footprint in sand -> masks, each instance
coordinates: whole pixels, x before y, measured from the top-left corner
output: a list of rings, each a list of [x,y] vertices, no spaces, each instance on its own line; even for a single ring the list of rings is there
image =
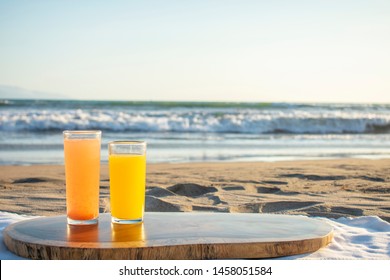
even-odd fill
[[[167,189],[172,192],[178,195],[180,195],[188,197],[195,197],[203,195],[212,192],[217,192],[217,189],[214,187],[208,187],[192,183],[186,183],[182,184],[178,184],[168,187]]]
[[[154,211],[159,212],[183,212],[192,211],[192,206],[190,205],[181,205],[169,202],[167,202],[159,198],[147,195],[146,197],[145,210],[145,211],[152,212]]]
[[[273,202],[265,203],[261,209],[263,213],[270,213],[284,211],[299,210],[314,206],[315,205],[322,204],[322,202],[312,201],[306,201],[302,202],[298,201],[280,201],[276,202]]]
[[[309,175],[297,173],[293,173],[295,174],[283,174],[279,175],[279,177],[290,178],[295,178],[308,180],[315,181],[337,180],[343,180],[348,178],[345,176],[333,175],[335,176],[325,176],[315,175],[309,174]]]
[[[385,182],[385,179],[378,177],[362,176],[360,176],[355,178],[358,178],[369,181],[374,182]]]
[[[164,188],[158,187],[148,187],[146,191],[146,195],[148,195],[156,197],[164,197],[171,196],[175,196],[177,195],[173,192]]]
[[[245,204],[237,205],[233,205],[229,207],[229,212],[234,213],[259,213],[262,205],[261,203],[247,203]]]
[[[298,195],[301,193],[297,192],[288,192],[284,191],[277,187],[257,187],[257,193],[262,194],[274,194],[284,196],[289,196]]]
[[[390,193],[390,188],[378,186],[376,187],[374,187],[362,189],[362,192],[366,193],[370,193],[385,194]]]
[[[245,187],[241,186],[226,186],[221,188],[224,190],[227,191],[234,191],[245,190]]]
[[[218,195],[209,195],[211,196],[207,196],[208,200],[212,201],[212,204],[215,205],[224,204],[228,204],[228,203],[222,200],[221,199]]]
[[[263,181],[261,182],[267,184],[280,185],[287,185],[288,183],[289,182],[281,181],[277,181],[271,180],[273,181]]]
[[[362,209],[357,208],[353,208],[347,207],[338,206],[336,207],[331,207],[331,212],[334,213],[338,213],[350,215],[355,216],[362,216],[364,212]]]
[[[23,178],[16,180],[13,181],[14,184],[27,183],[37,183],[48,182],[49,180],[50,179],[39,177],[32,177],[30,178]]]
[[[16,184],[29,184],[46,183],[53,183],[58,185],[62,185],[66,182],[64,180],[52,178],[38,177],[30,177],[26,178],[23,178],[15,180],[11,183]]]
[[[272,194],[277,193],[281,191],[281,189],[277,187],[257,187],[257,193],[268,194]]]
[[[221,207],[209,206],[197,205],[193,205],[192,210],[194,211],[198,211],[215,212],[222,212],[226,213],[230,211],[229,210],[228,207]]]

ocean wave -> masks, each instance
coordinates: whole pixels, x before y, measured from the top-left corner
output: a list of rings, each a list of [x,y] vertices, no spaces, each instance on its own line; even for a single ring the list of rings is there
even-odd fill
[[[390,133],[390,114],[384,112],[335,110],[331,111],[301,110],[259,110],[247,109],[233,110],[229,109],[219,110],[144,110],[109,110],[93,109],[61,110],[47,109],[45,110],[31,110],[27,112],[23,110],[6,110],[0,111],[0,131],[42,131],[59,130],[98,129],[108,131],[129,132],[133,131],[142,132],[195,132],[228,133],[262,134],[277,133],[306,134],[383,133]]]

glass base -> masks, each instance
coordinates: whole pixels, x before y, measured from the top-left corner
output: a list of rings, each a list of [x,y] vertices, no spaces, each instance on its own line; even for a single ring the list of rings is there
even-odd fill
[[[142,218],[136,219],[122,219],[114,217],[111,217],[111,219],[112,223],[121,224],[133,224],[140,223],[144,220]]]
[[[67,223],[70,225],[90,225],[97,224],[98,222],[98,218],[93,219],[89,220],[74,220],[68,217],[67,219]]]

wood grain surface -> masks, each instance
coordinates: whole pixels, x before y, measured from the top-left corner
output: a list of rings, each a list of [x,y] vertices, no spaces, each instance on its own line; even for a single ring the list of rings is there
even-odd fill
[[[147,212],[143,223],[132,225],[119,225],[111,223],[110,214],[100,214],[98,225],[79,226],[67,225],[66,216],[45,217],[26,220],[12,224],[4,230],[4,241],[9,250],[23,257],[34,259],[169,259],[217,259],[248,258],[269,258],[314,252],[330,243],[333,237],[333,230],[331,226],[322,221],[301,216],[264,214],[244,214],[192,212],[186,213],[170,212]]]

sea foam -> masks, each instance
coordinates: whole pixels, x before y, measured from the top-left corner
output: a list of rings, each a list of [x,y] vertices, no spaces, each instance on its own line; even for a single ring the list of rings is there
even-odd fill
[[[100,129],[108,131],[177,132],[200,132],[258,134],[283,133],[300,134],[337,134],[350,133],[354,134],[367,133],[390,133],[390,113],[363,111],[350,111],[334,110],[330,111],[300,110],[264,110],[246,109],[234,110],[230,109],[220,110],[199,109],[159,110],[121,110],[116,109],[79,109],[55,110],[47,109],[43,110],[33,109],[28,111],[20,110],[0,110],[0,131],[41,131],[75,129]]]

